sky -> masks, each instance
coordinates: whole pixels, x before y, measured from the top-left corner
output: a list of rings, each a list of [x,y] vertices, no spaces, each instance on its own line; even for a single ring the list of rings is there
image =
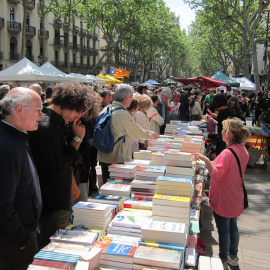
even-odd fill
[[[180,21],[181,29],[186,29],[186,31],[188,31],[188,27],[195,19],[195,11],[190,9],[188,5],[183,3],[185,2],[182,0],[164,0],[166,4],[167,8],[168,6],[173,13],[174,11],[177,16],[180,16]]]

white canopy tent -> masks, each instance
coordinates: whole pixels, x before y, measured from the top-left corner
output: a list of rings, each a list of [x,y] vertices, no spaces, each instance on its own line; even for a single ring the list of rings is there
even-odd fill
[[[88,78],[84,75],[76,73],[71,73],[67,75],[74,77],[75,77],[76,81],[76,82],[85,83],[93,83],[93,79],[88,77]]]
[[[45,62],[40,68],[44,71],[51,75],[51,76],[55,76],[59,78],[59,81],[73,81],[77,79],[72,76],[68,75],[60,70],[58,69],[49,62]]]
[[[30,82],[28,81],[34,82],[38,81],[47,82],[54,82],[59,80],[58,76],[53,76],[46,72],[26,58],[23,58],[23,59],[6,69],[0,72],[0,81],[11,81]]]
[[[256,85],[248,79],[245,77],[239,77],[235,78],[233,77],[234,80],[240,83],[240,85],[239,89],[242,90],[256,90]]]

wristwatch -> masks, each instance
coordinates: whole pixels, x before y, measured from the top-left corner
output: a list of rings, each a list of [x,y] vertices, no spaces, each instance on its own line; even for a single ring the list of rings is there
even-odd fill
[[[80,137],[76,136],[72,139],[72,140],[76,142],[82,142],[82,139]]]

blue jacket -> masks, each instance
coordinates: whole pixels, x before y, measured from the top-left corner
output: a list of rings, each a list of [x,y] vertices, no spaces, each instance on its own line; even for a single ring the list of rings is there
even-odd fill
[[[2,121],[0,123],[0,170],[1,174],[0,179],[0,235],[3,235],[20,247],[22,247],[26,245],[30,239],[28,232],[33,231],[38,228],[38,221],[41,211],[41,198],[38,178],[27,144],[28,135],[26,133],[22,132],[6,123]]]

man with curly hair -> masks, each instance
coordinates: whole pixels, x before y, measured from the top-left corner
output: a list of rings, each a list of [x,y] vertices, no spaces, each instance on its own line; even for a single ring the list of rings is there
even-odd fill
[[[71,83],[67,83],[54,86],[51,105],[43,109],[44,116],[39,123],[39,129],[31,134],[29,142],[40,179],[40,183],[43,203],[43,207],[39,224],[40,230],[40,234],[39,249],[48,244],[50,236],[59,228],[64,227],[68,224],[70,217],[73,199],[77,199],[80,192],[72,175],[72,167],[78,156],[78,150],[85,135],[85,126],[81,124],[80,118],[92,107],[93,97],[93,93],[87,86]],[[65,125],[72,122],[72,128],[74,136],[70,143],[67,142],[65,131]]]

